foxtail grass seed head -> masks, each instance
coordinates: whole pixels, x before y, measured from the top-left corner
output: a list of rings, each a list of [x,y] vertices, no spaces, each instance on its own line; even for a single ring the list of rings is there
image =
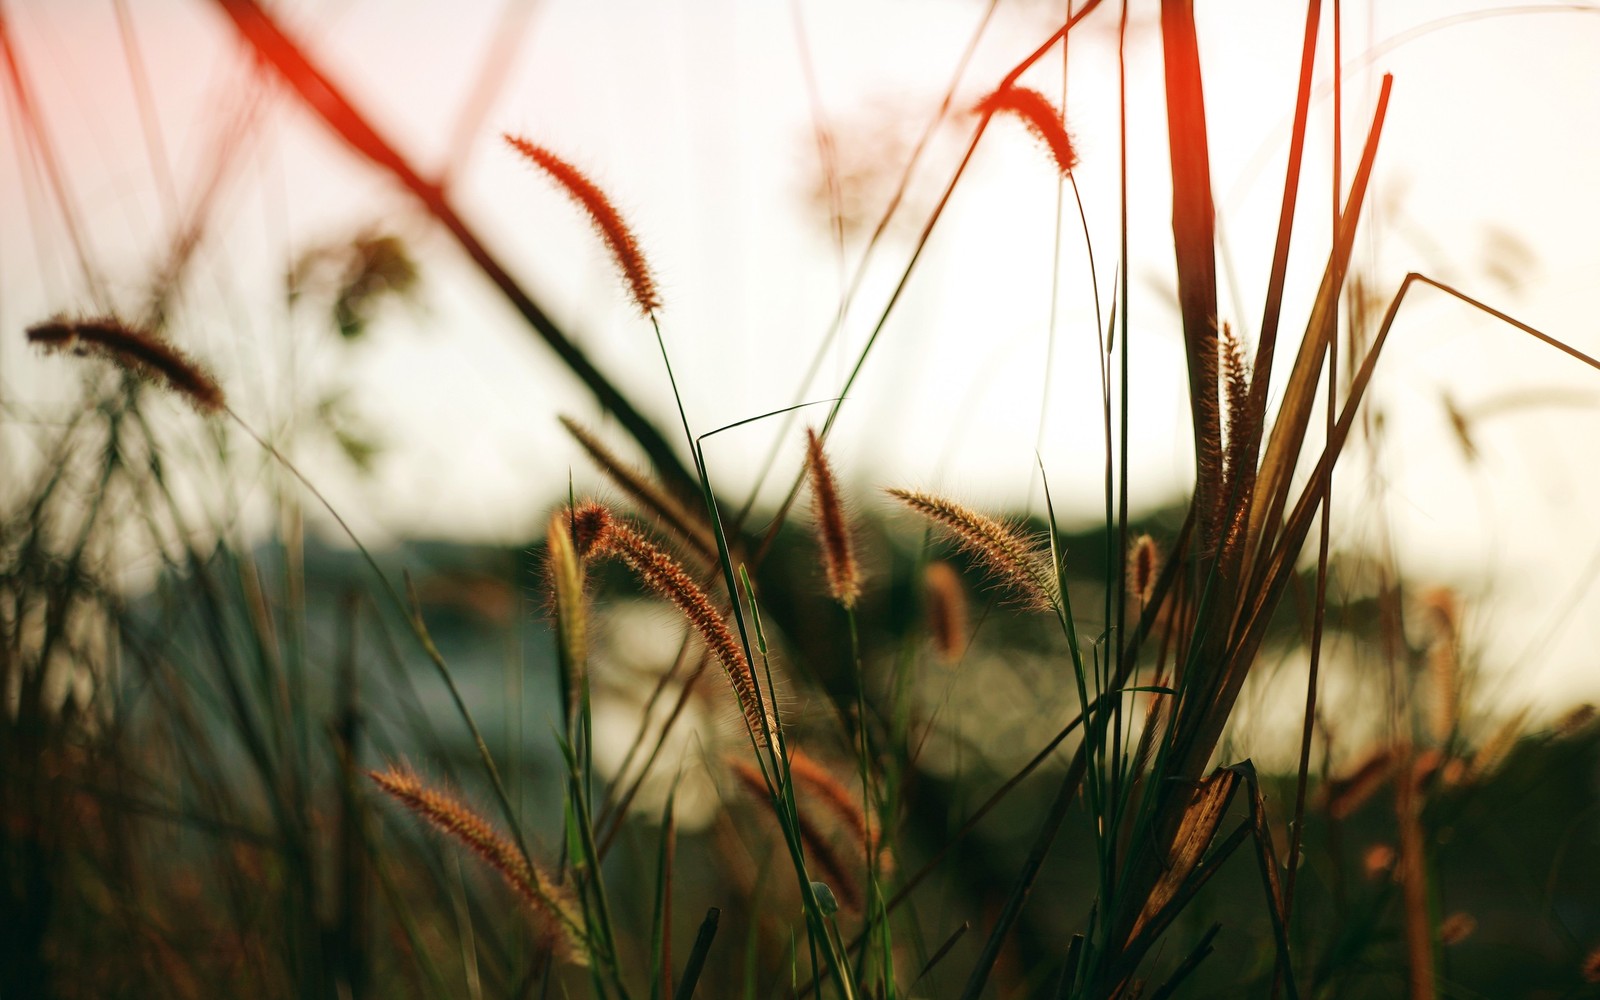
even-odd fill
[[[1562,715],[1555,723],[1555,729],[1558,735],[1565,738],[1574,736],[1589,726],[1597,716],[1597,708],[1591,704],[1585,703],[1574,707]]]
[[[1385,843],[1372,844],[1363,852],[1362,859],[1363,871],[1367,879],[1374,880],[1393,871],[1397,858],[1397,853],[1392,845]]]
[[[603,472],[638,504],[641,509],[653,515],[675,535],[695,550],[695,554],[712,563],[716,562],[718,551],[714,537],[702,518],[695,516],[677,499],[656,483],[620,459],[594,434],[571,418],[561,416],[560,422]]]
[[[815,430],[808,428],[808,472],[811,488],[815,525],[819,536],[830,593],[844,608],[852,608],[861,591],[860,571],[853,550],[853,544],[834,476]]]
[[[1597,947],[1586,956],[1582,966],[1582,975],[1585,982],[1591,984],[1600,983],[1600,947]]]
[[[572,540],[572,522],[568,512],[561,511],[552,516],[547,532],[546,566],[550,584],[550,606],[556,627],[560,663],[569,701],[568,712],[574,712],[581,685],[581,674],[587,661],[587,611],[584,593],[584,573]]]
[[[1003,113],[1014,114],[1024,122],[1030,131],[1048,148],[1062,177],[1070,174],[1078,162],[1078,155],[1060,114],[1051,102],[1041,93],[1032,89],[1013,85],[1000,88],[982,99],[974,108],[976,112],[990,116]]]
[[[521,137],[506,133],[502,137],[511,148],[558,183],[588,214],[595,228],[603,238],[630,290],[633,299],[642,314],[650,316],[662,307],[658,287],[636,238],[606,194],[580,170],[548,149]]]
[[[223,412],[226,404],[224,393],[214,377],[201,366],[155,333],[130,326],[115,318],[100,317],[77,320],[54,319],[33,325],[26,332],[28,342],[48,353],[68,352],[105,359],[137,377],[160,385],[184,398],[201,414],[209,416]]]
[[[591,501],[578,505],[573,514],[578,552],[588,559],[615,558],[629,568],[645,587],[678,608],[723,668],[733,688],[743,716],[759,746],[768,746],[768,735],[777,733],[777,723],[763,704],[751,665],[723,615],[675,559],[618,519],[603,506]]]
[[[807,811],[801,810],[796,813],[798,832],[807,862],[813,876],[820,875],[832,889],[838,903],[851,912],[860,912],[862,901],[861,891],[853,875],[822,830]],[[772,805],[765,780],[756,766],[739,757],[730,756],[726,758],[732,772],[742,787],[757,800]]]
[[[1497,771],[1520,740],[1525,730],[1529,710],[1523,709],[1506,719],[1480,747],[1474,755],[1468,768],[1467,780],[1479,781],[1492,775]]]
[[[1471,914],[1464,911],[1457,911],[1446,917],[1440,924],[1437,932],[1440,944],[1447,947],[1459,944],[1472,935],[1477,928],[1477,921]]]
[[[1147,706],[1135,752],[1133,774],[1142,775],[1148,770],[1153,762],[1158,739],[1171,710],[1170,697],[1159,692],[1149,692]],[[1159,687],[1166,686],[1169,679],[1165,672],[1156,674],[1152,686]]]
[[[1222,389],[1225,405],[1227,443],[1223,471],[1225,492],[1235,495],[1235,486],[1243,488],[1243,482],[1253,470],[1249,467],[1253,460],[1251,445],[1260,423],[1259,416],[1251,408],[1251,364],[1243,341],[1229,323],[1222,323],[1220,345],[1222,353]],[[1229,512],[1226,542],[1233,542],[1232,534],[1243,526],[1244,506],[1241,495],[1235,500],[1236,510]]]
[[[950,500],[920,491],[890,488],[888,494],[947,531],[961,547],[981,561],[999,582],[1019,596],[1026,605],[1037,610],[1052,610],[1059,604],[1055,575],[1051,570],[1049,555],[1020,530]]]
[[[415,773],[402,768],[391,768],[384,772],[368,771],[369,776],[381,789],[428,823],[466,847],[497,872],[530,909],[553,928],[551,945],[565,960],[586,965],[585,953],[578,939],[576,908],[569,895],[543,872],[531,865],[512,841],[495,830],[487,820],[450,795],[425,785]]]
[[[966,647],[968,632],[968,604],[966,592],[958,574],[948,562],[935,561],[928,564],[924,572],[924,581],[929,629],[935,654],[945,663],[952,663],[960,658]]]
[[[868,815],[864,812],[861,799],[851,793],[831,771],[802,751],[792,750],[789,757],[790,772],[797,788],[804,790],[807,795],[822,804],[851,835],[853,843],[860,847],[865,856],[877,856],[880,871],[885,872],[892,870],[892,861],[884,851],[878,831]]]
[[[1430,645],[1427,655],[1427,666],[1429,678],[1428,721],[1431,737],[1438,743],[1446,743],[1455,731],[1459,712],[1460,692],[1460,673],[1455,642],[1440,636]]]
[[[580,558],[587,559],[596,556],[596,550],[610,529],[613,519],[609,509],[595,502],[584,502],[574,509],[571,515],[571,527],[576,553]]]
[[[1149,534],[1142,534],[1134,542],[1129,551],[1126,573],[1126,584],[1129,594],[1142,606],[1148,603],[1153,593],[1160,568],[1160,551],[1154,539]]]
[[[1459,716],[1461,680],[1459,657],[1460,601],[1454,591],[1445,587],[1435,587],[1424,592],[1419,600],[1432,638],[1425,655],[1429,682],[1428,721],[1430,734],[1436,742],[1445,743],[1454,732]]]

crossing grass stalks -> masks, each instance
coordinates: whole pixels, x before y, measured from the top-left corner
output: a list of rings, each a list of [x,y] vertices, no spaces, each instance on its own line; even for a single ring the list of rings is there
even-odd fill
[[[594,222],[659,353],[682,427],[686,466],[630,405],[623,425],[659,467],[633,470],[595,432],[564,422],[606,476],[700,561],[687,566],[641,522],[576,494],[550,516],[542,546],[550,688],[559,706],[539,740],[486,735],[435,630],[438,616],[328,508],[364,560],[365,585],[323,605],[311,595],[297,502],[267,547],[240,536],[224,505],[199,512],[173,489],[174,441],[206,440],[205,476],[235,474],[230,433],[259,443],[287,494],[323,498],[278,447],[229,410],[220,379],[166,341],[159,322],[49,319],[26,332],[44,350],[84,354],[88,401],[42,442],[48,459],[6,499],[0,555],[0,996],[513,996],[1162,997],[1224,988],[1261,996],[1441,995],[1476,970],[1459,957],[1499,931],[1451,879],[1481,851],[1509,833],[1484,814],[1524,794],[1530,766],[1581,772],[1600,744],[1591,713],[1535,735],[1521,715],[1490,729],[1465,697],[1474,667],[1457,597],[1434,591],[1422,604],[1426,627],[1406,629],[1408,583],[1383,564],[1368,620],[1342,627],[1372,642],[1387,673],[1372,746],[1345,747],[1318,707],[1331,574],[1347,557],[1329,546],[1333,469],[1357,432],[1375,369],[1409,293],[1426,288],[1597,369],[1599,361],[1442,281],[1406,274],[1369,340],[1357,341],[1344,299],[1395,81],[1382,79],[1353,172],[1337,179],[1324,277],[1305,317],[1283,313],[1322,7],[1310,2],[1272,267],[1254,346],[1219,319],[1217,239],[1202,55],[1190,4],[1160,5],[1177,287],[1195,457],[1191,494],[1165,517],[1129,516],[1129,281],[1104,332],[1105,522],[1083,535],[1061,529],[1042,462],[1045,518],[1003,518],[934,492],[883,484],[904,510],[860,514],[828,461],[828,434],[996,115],[1018,116],[1066,185],[1080,159],[1060,110],[1021,80],[1102,4],[1089,0],[978,101],[969,143],[867,338],[764,533],[728,504],[706,459],[708,432],[694,433],[670,363],[663,299],[643,249],[610,197],[576,165],[531,138],[505,140]],[[625,593],[665,603],[681,641],[618,768],[607,770],[597,709],[605,696],[611,601]],[[1272,659],[1295,652],[1310,662],[1296,767],[1273,775],[1227,756],[1242,697]],[[1592,905],[1547,961],[1575,989],[1598,978]],[[702,732],[699,755],[667,753],[705,704],[735,707],[739,736]],[[148,600],[124,597],[116,572],[130,546],[160,563]],[[700,834],[683,824],[695,774],[729,790]],[[384,145],[340,98],[317,108],[376,161]],[[253,2],[222,3],[254,45],[287,44]],[[785,527],[791,503],[808,480],[816,538],[804,543]],[[418,197],[466,245],[477,246],[435,191]],[[153,387],[183,397],[198,413],[158,419]],[[562,354],[603,400],[615,393],[578,355]],[[1290,623],[1285,602],[1310,595],[1310,622]],[[1573,845],[1596,824],[1568,807]],[[303,53],[272,49],[271,65],[301,65]],[[729,685],[697,684],[713,660]],[[670,788],[647,809],[641,789]]]

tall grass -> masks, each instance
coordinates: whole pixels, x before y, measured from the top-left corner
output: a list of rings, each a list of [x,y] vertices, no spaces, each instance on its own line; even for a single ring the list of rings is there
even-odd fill
[[[1596,369],[1600,362],[1446,283],[1409,273],[1371,332],[1341,306],[1395,83],[1383,78],[1348,182],[1336,164],[1324,277],[1304,317],[1283,310],[1323,12],[1309,3],[1280,218],[1254,347],[1219,318],[1216,220],[1202,55],[1190,4],[1163,2],[1160,13],[1177,289],[1195,459],[1191,492],[1178,508],[1140,521],[1129,514],[1131,300],[1125,200],[1115,307],[1103,331],[1104,522],[1077,536],[1061,528],[1042,461],[1043,519],[997,517],[956,498],[885,483],[898,513],[865,515],[830,463],[828,435],[996,116],[1020,118],[1075,196],[1078,156],[1060,108],[1021,81],[1102,5],[1090,0],[974,102],[970,139],[849,372],[792,469],[793,485],[763,531],[720,488],[704,447],[713,434],[806,409],[795,405],[696,433],[670,363],[670,314],[643,246],[584,168],[528,137],[506,141],[593,222],[659,352],[684,437],[675,447],[577,351],[456,214],[254,2],[219,4],[263,58],[354,148],[402,180],[590,389],[655,466],[644,474],[575,420],[563,423],[634,510],[574,495],[548,518],[538,578],[548,732],[518,740],[488,729],[422,591],[327,509],[360,558],[362,587],[313,596],[296,500],[270,546],[254,548],[225,510],[180,500],[172,469],[222,483],[239,474],[234,441],[252,441],[282,491],[327,504],[280,447],[229,409],[222,383],[167,340],[163,317],[46,320],[27,332],[42,349],[83,356],[87,402],[41,442],[47,458],[5,511],[0,582],[0,996],[943,996],[1160,997],[1229,990],[1264,996],[1440,995],[1473,970],[1452,955],[1492,932],[1453,880],[1511,833],[1490,811],[1518,801],[1532,767],[1579,773],[1600,742],[1591,717],[1531,735],[1523,718],[1483,732],[1462,695],[1474,668],[1457,597],[1436,591],[1418,603],[1389,561],[1366,566],[1330,545],[1332,472],[1358,429],[1375,369],[1409,292],[1425,286]],[[618,605],[625,597],[669,605],[679,641],[620,755],[603,734]],[[1309,663],[1295,767],[1271,774],[1228,755],[1242,700],[1272,659],[1297,652]],[[1361,612],[1340,629],[1371,643],[1386,674],[1365,760],[1356,763],[1318,707],[1329,622]],[[1575,992],[1593,973],[1600,914],[1585,903],[1540,968]],[[126,551],[151,552],[160,564],[149,598],[129,600],[117,578]],[[1343,570],[1375,577],[1370,606],[1340,606],[1329,577]],[[1570,803],[1561,870],[1596,822]],[[811,533],[787,523],[802,490],[812,498]],[[175,414],[161,393],[185,398],[198,413]],[[695,791],[711,803],[686,831]],[[689,734],[696,715],[730,720]]]

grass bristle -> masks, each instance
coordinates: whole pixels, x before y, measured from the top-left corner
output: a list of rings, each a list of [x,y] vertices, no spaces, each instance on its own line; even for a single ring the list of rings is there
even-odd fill
[[[33,325],[26,332],[28,341],[48,353],[68,352],[99,357],[142,379],[158,384],[181,396],[203,415],[216,415],[226,407],[225,395],[216,379],[201,366],[155,333],[130,326],[115,318],[101,317],[76,320],[54,319]]]
[[[578,168],[546,148],[521,137],[507,133],[502,136],[507,144],[529,162],[542,170],[554,180],[583,208],[606,243],[641,313],[649,317],[661,307],[659,291],[651,270],[635,236],[605,193]]]

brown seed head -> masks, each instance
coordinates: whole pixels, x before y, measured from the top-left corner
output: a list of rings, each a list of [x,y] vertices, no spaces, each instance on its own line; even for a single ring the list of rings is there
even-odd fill
[[[854,912],[860,912],[862,900],[861,891],[854,876],[823,831],[806,812],[797,812],[797,825],[805,856],[814,876],[820,876],[828,885],[844,908]],[[729,756],[727,760],[734,775],[748,792],[758,800],[772,804],[765,781],[760,771],[753,765],[740,758]]]
[[[1077,153],[1060,114],[1048,98],[1036,90],[1012,85],[1000,88],[979,101],[973,110],[991,116],[1002,113],[1011,113],[1022,119],[1029,129],[1050,151],[1062,177],[1072,172],[1078,161]]]
[[[577,556],[587,559],[596,554],[596,550],[603,547],[605,537],[610,530],[613,519],[609,510],[598,502],[586,501],[575,508],[571,516],[571,529]]]
[[[1391,871],[1395,864],[1397,857],[1395,849],[1392,845],[1384,843],[1370,845],[1363,854],[1363,869],[1367,879],[1375,879]]]
[[[1582,966],[1582,973],[1585,983],[1600,983],[1600,947],[1597,947],[1587,955]]]
[[[1565,713],[1556,721],[1555,726],[1556,732],[1563,737],[1570,737],[1586,728],[1597,717],[1597,708],[1591,704],[1585,703],[1576,706]]]
[[[659,309],[661,304],[657,285],[634,235],[604,192],[576,167],[547,149],[528,140],[508,133],[502,137],[511,148],[551,177],[587,212],[593,225],[605,241],[620,271],[628,284],[635,303],[644,315],[649,316]]]
[[[1495,773],[1521,739],[1527,727],[1528,709],[1524,708],[1506,719],[1479,748],[1472,758],[1467,775],[1468,781],[1478,781]]]
[[[928,563],[924,576],[929,627],[934,649],[939,658],[948,664],[956,661],[965,650],[968,630],[968,607],[966,593],[958,574],[950,564],[942,561]]]
[[[878,855],[880,871],[888,872],[892,865],[891,859],[884,852],[878,832],[863,808],[861,799],[851,794],[840,780],[829,770],[802,751],[792,750],[789,757],[790,773],[798,788],[802,788],[823,805],[851,834],[853,843],[861,848],[864,856]]]
[[[1440,924],[1438,931],[1438,937],[1441,944],[1448,947],[1458,944],[1471,936],[1478,926],[1476,920],[1471,914],[1464,911],[1457,911],[1446,917]]]
[[[613,557],[628,567],[646,588],[668,600],[679,609],[723,668],[733,688],[745,720],[759,746],[768,746],[767,734],[777,732],[777,722],[764,707],[752,668],[723,615],[715,608],[708,597],[674,558],[607,511],[604,507],[591,501],[579,506],[574,515],[579,539],[577,547],[591,559]]]
[[[714,563],[719,555],[717,545],[702,516],[697,516],[659,485],[620,459],[595,435],[571,418],[563,416],[559,420],[568,432],[590,456],[598,467],[645,511],[651,513],[709,563]]]
[[[49,353],[69,351],[84,355],[94,355],[113,363],[139,378],[160,384],[183,397],[203,415],[216,415],[225,408],[225,395],[214,377],[202,367],[155,333],[131,327],[114,318],[102,317],[78,320],[52,319],[32,326],[26,332],[29,342]]]
[[[1149,534],[1141,534],[1130,548],[1126,573],[1126,585],[1129,593],[1141,606],[1148,603],[1153,593],[1160,568],[1160,554],[1158,546]]]
[[[816,431],[808,428],[808,467],[816,529],[819,536],[830,593],[845,608],[852,608],[861,590],[860,571],[854,555],[852,541],[833,474]]]
[[[959,545],[985,564],[996,579],[1021,597],[1028,606],[1038,610],[1053,610],[1059,602],[1055,576],[1051,569],[1049,556],[1031,539],[1019,530],[950,500],[924,492],[892,488],[886,492],[913,510],[946,529]]]
[[[401,768],[392,768],[385,772],[369,771],[369,776],[380,788],[430,824],[471,850],[496,871],[533,912],[551,923],[560,932],[551,939],[558,952],[569,961],[585,964],[573,901],[565,891],[529,862],[510,840],[495,830],[487,820],[450,795],[425,785],[415,773]]]
[[[560,664],[568,697],[568,719],[576,709],[581,686],[581,674],[587,661],[587,605],[585,600],[583,567],[572,541],[572,523],[567,511],[558,511],[551,519],[547,530],[546,569],[549,580],[549,609],[556,628]]]
[[[1220,345],[1222,353],[1222,390],[1225,406],[1227,442],[1223,472],[1225,487],[1230,494],[1238,487],[1238,511],[1231,511],[1229,531],[1237,530],[1243,516],[1242,490],[1253,469],[1249,468],[1252,458],[1250,447],[1260,422],[1250,406],[1251,364],[1243,341],[1230,325],[1224,321],[1221,330]]]

